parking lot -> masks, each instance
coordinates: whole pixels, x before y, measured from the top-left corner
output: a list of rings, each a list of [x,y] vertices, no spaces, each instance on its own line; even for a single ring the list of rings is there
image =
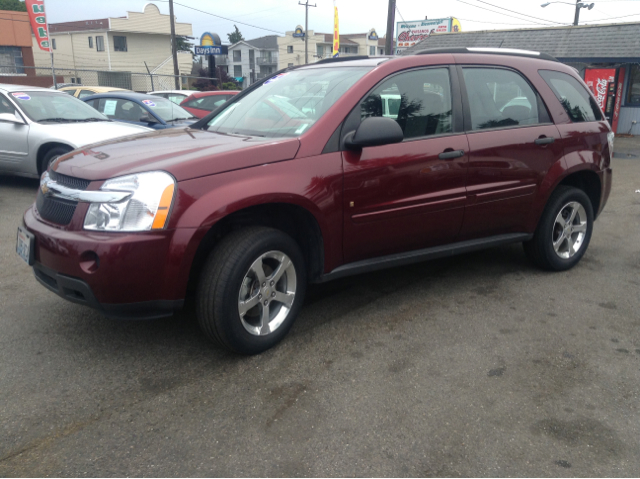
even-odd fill
[[[613,193],[596,225],[590,247],[579,265],[567,273],[545,273],[529,265],[519,244],[340,280],[311,288],[300,317],[289,336],[278,347],[256,357],[235,356],[211,346],[198,331],[192,302],[177,316],[157,321],[119,322],[58,298],[37,283],[31,270],[15,254],[15,234],[23,212],[34,200],[38,181],[0,176],[0,476],[638,476],[640,467],[640,192],[640,153],[635,142],[621,140],[630,155],[615,158]]]

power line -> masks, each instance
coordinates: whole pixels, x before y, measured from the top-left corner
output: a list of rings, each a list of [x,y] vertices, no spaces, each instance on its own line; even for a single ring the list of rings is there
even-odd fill
[[[465,18],[455,17],[459,20],[467,22],[481,23],[490,24],[502,25],[519,26],[532,26],[532,24],[531,23],[521,24],[523,23],[518,24],[499,22],[492,22],[481,20],[463,19]]]
[[[534,18],[532,19],[539,20],[545,22],[558,24],[560,25],[564,25],[563,23],[552,21],[526,14],[523,14],[519,12],[515,11],[489,3],[483,0],[474,0],[476,1],[490,6],[496,8],[504,10],[525,17]]]
[[[473,4],[467,2],[463,0],[457,0],[458,2],[466,4],[470,6],[501,15],[517,19],[518,20],[523,21],[523,20],[531,22],[533,24],[541,25],[545,26],[550,24],[545,24],[535,21],[525,19],[497,11],[491,10],[485,7],[483,7]]]
[[[175,5],[179,5],[186,8],[225,20],[250,27],[285,35],[285,32],[277,31],[255,25],[250,24],[218,15],[186,5],[176,2],[174,2]],[[168,3],[169,0],[154,0],[156,1]]]

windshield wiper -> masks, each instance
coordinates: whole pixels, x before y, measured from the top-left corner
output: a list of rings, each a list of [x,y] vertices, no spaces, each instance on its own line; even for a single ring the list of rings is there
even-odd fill
[[[65,118],[47,118],[43,119],[37,121],[39,122],[43,122],[47,121],[54,122],[68,122],[72,121],[72,120]]]
[[[184,120],[188,120],[196,118],[197,117],[188,117],[184,118],[175,118],[169,121],[177,121]]]
[[[109,119],[97,118],[87,118],[85,119],[72,120],[72,121],[83,122],[92,122],[109,121],[113,121]]]

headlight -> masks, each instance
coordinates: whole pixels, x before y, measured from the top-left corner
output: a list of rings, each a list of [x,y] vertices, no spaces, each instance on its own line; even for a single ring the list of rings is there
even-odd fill
[[[105,231],[143,231],[161,229],[165,226],[173,199],[175,187],[175,179],[168,173],[157,171],[124,176],[108,180],[101,188],[102,191],[113,191],[132,192],[131,196],[127,199],[118,203],[92,203],[87,212],[84,223],[84,228],[88,230]]]

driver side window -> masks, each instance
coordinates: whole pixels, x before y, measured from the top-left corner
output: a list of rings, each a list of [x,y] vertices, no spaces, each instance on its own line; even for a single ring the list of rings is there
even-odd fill
[[[14,114],[15,110],[15,109],[10,102],[10,101],[1,95],[0,96],[0,114],[5,113],[10,114]]]
[[[360,104],[360,114],[361,120],[370,117],[386,117],[395,120],[402,128],[405,139],[424,137],[448,133],[452,132],[452,106],[449,73],[447,68],[428,69],[411,71],[393,76],[374,89]]]

